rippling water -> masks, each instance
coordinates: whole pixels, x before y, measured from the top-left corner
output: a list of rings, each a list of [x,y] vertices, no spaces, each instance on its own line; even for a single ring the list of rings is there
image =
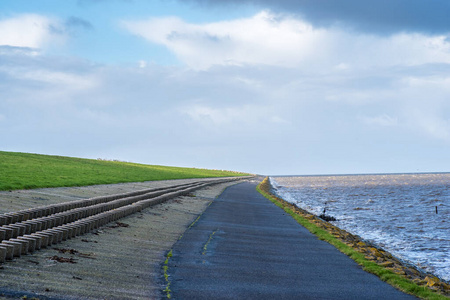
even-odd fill
[[[326,214],[334,217],[338,220],[331,223],[378,245],[400,258],[408,261],[419,267],[440,277],[446,281],[450,281],[450,172],[441,174],[364,175],[273,177],[269,178],[277,194],[284,199],[310,212],[319,215],[326,207]],[[436,215],[436,206],[438,211]]]

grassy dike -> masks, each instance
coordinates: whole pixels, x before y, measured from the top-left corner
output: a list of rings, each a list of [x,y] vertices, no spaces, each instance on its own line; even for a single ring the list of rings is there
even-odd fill
[[[196,178],[242,176],[247,174],[229,171],[213,170],[190,168],[172,167],[153,165],[146,165],[134,163],[77,158],[36,154],[0,151],[0,190],[7,190],[28,189],[50,187],[86,186],[91,185],[162,180]]]
[[[257,191],[293,217],[297,222],[306,228],[320,239],[325,241],[331,244],[357,262],[366,271],[374,274],[384,281],[397,288],[407,293],[414,295],[423,299],[450,299],[450,286],[446,283],[431,275],[422,273],[414,268],[406,265],[385,251],[363,242],[360,238],[338,228],[270,193],[271,186],[267,176],[257,187]]]

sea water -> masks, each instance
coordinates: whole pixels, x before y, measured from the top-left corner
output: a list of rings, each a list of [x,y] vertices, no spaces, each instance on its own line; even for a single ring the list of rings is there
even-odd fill
[[[338,227],[376,244],[399,258],[411,263],[424,270],[434,274],[445,280],[450,282],[450,173],[434,174],[400,174],[378,175],[357,175],[270,177],[271,183],[276,194],[282,198],[314,214],[319,215],[325,210],[327,215],[335,217],[337,221],[330,222]]]

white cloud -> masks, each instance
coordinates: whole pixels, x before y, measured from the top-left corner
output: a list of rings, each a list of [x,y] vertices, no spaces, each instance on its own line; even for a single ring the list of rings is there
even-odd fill
[[[314,47],[320,39],[325,38],[323,31],[316,29],[304,22],[290,18],[280,19],[268,12],[264,11],[251,18],[219,22],[200,25],[187,23],[177,17],[157,18],[141,21],[124,21],[123,25],[132,33],[142,37],[152,42],[164,45],[176,54],[180,59],[191,67],[197,69],[204,69],[214,65],[232,65],[255,64],[287,66],[296,65],[319,50]]]
[[[97,83],[93,76],[85,76],[68,72],[64,72],[64,70],[57,71],[45,70],[31,70],[21,74],[14,74],[18,79],[22,79],[42,82],[45,83],[50,84],[53,86],[64,86],[67,88],[74,90],[81,90],[88,89],[94,87]]]
[[[195,121],[203,125],[208,126],[213,125],[222,127],[224,126],[241,128],[249,125],[253,126],[260,123],[268,121],[271,123],[287,123],[284,119],[279,116],[273,114],[273,112],[267,107],[263,105],[259,106],[245,104],[237,106],[221,107],[216,107],[205,105],[198,104],[194,105],[191,105],[187,107],[181,107],[179,111],[181,114],[185,114]]]
[[[146,68],[148,64],[145,60],[142,60],[138,61],[139,68]]]
[[[396,126],[398,123],[398,119],[397,117],[393,117],[387,114],[381,114],[383,115],[373,116],[361,116],[360,119],[365,123],[371,125],[387,127],[392,126]]]
[[[352,67],[360,69],[371,67],[402,65],[412,65],[441,62],[450,63],[450,44],[445,36],[428,36],[420,34],[409,34],[403,33],[390,36],[376,36],[360,33],[346,32],[339,28],[318,29],[298,18],[277,15],[267,11],[263,11],[250,18],[203,24],[192,24],[175,17],[157,18],[141,21],[122,21],[123,26],[132,33],[154,43],[164,45],[189,67],[196,69],[206,69],[214,65],[269,65],[287,67],[299,67],[314,71],[332,68],[346,70]]]
[[[84,74],[65,69],[64,67],[69,67],[73,69],[74,65],[58,66],[50,66],[52,65],[28,67],[24,64],[16,63],[15,65],[9,64],[4,65],[0,64],[0,76],[3,76],[5,83],[12,85],[7,87],[2,90],[7,91],[3,96],[3,100],[26,105],[35,105],[40,106],[60,104],[71,102],[80,102],[87,101],[81,95],[94,91],[101,86],[101,80],[96,73]],[[97,99],[88,99],[92,104],[97,102]]]
[[[25,14],[10,18],[1,20],[0,21],[0,45],[5,46],[35,48],[43,48],[51,43],[61,43],[64,39],[64,35],[56,29],[60,26],[58,22],[47,17],[35,14]]]

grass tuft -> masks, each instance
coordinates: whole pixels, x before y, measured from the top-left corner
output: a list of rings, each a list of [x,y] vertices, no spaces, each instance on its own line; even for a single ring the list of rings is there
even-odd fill
[[[171,249],[170,252],[167,254],[166,259],[163,266],[164,277],[166,282],[166,286],[163,291],[168,299],[171,299],[171,295],[170,282],[168,272],[168,265],[169,261],[173,254]]]

